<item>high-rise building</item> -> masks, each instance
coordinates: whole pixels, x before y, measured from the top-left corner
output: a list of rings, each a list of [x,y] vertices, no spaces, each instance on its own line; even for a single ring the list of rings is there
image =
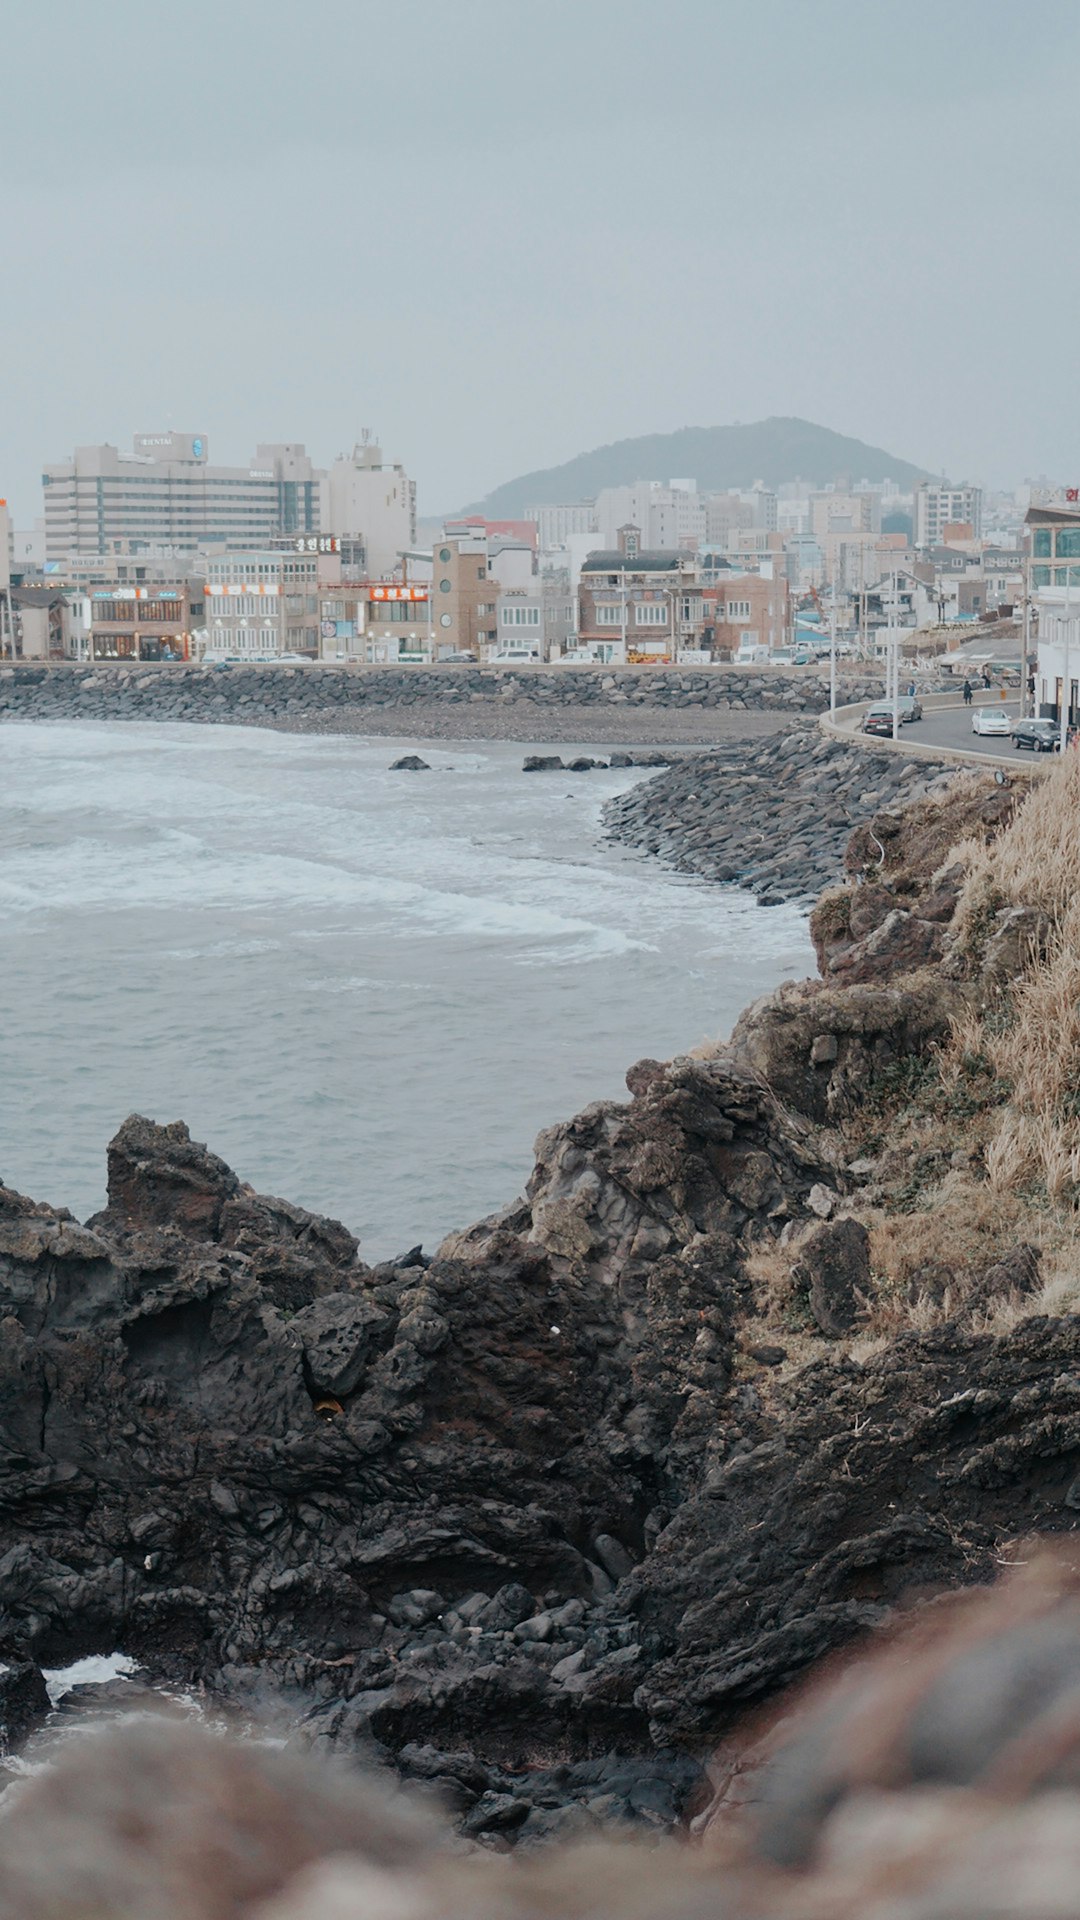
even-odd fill
[[[945,482],[922,481],[914,492],[914,546],[921,549],[941,544],[945,525],[952,523],[966,523],[971,526],[973,538],[980,539],[982,526],[982,488],[970,485],[954,486]]]
[[[61,560],[70,554],[133,552],[145,547],[188,552],[214,544],[236,549],[262,546],[275,535],[319,530],[319,477],[301,444],[263,444],[247,468],[211,466],[205,434],[168,433],[135,435],[132,452],[122,454],[112,444],[77,448],[70,459],[44,468],[46,559]]]
[[[386,578],[394,573],[403,552],[416,546],[416,489],[400,463],[384,463],[380,446],[366,437],[354,447],[351,456],[339,455],[322,480],[322,523],[327,531],[344,538],[363,539],[369,572],[373,578]]]

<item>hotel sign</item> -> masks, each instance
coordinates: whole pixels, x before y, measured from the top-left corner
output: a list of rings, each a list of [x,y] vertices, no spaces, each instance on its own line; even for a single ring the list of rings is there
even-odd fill
[[[429,599],[429,588],[425,586],[392,586],[376,585],[368,588],[371,601],[419,602]]]
[[[340,537],[327,535],[300,536],[295,542],[294,551],[299,554],[340,554],[341,546]]]

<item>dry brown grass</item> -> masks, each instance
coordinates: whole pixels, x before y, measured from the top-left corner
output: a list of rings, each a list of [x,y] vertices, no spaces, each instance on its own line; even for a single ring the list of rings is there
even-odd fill
[[[987,846],[973,839],[952,850],[947,863],[962,862],[968,872],[954,927],[962,944],[975,937],[993,914],[1005,906],[1028,906],[1045,914],[1053,924],[1062,926],[1080,890],[1080,755],[1069,753],[1031,792],[1003,832]]]
[[[999,1194],[1025,1187],[1041,1188],[1055,1205],[1074,1208],[1080,1195],[1080,755],[1069,754],[1032,793],[1000,837],[984,848],[970,843],[958,851],[968,870],[956,921],[959,943],[976,954],[996,914],[1007,907],[1025,907],[1044,917],[1047,933],[1007,992],[1006,1004],[970,1012],[954,1026],[951,1046],[943,1054],[942,1072],[955,1083],[970,1060],[980,1057],[1011,1092],[984,1150],[987,1179]]]
[[[960,865],[966,872],[954,928],[970,986],[945,1043],[930,1055],[895,1063],[844,1127],[838,1146],[848,1159],[868,1154],[876,1163],[875,1187],[857,1213],[869,1228],[872,1275],[855,1337],[844,1345],[853,1359],[867,1358],[901,1331],[927,1331],[960,1317],[976,1329],[1003,1335],[1024,1316],[1080,1311],[1080,755],[1069,754],[1029,795],[994,840],[975,837],[933,851],[944,872]],[[754,1301],[747,1333],[784,1344],[791,1368],[839,1347],[819,1337],[792,1291],[790,1273],[796,1249],[773,1243],[758,1247],[747,1260]],[[996,948],[993,969],[980,973],[980,963],[1004,909],[1027,909],[1038,923],[1038,939],[1021,930],[1016,957],[1017,978],[1003,978]],[[1022,1242],[1041,1248],[1041,1282],[1032,1293],[1009,1287],[997,1293],[982,1277]],[[970,785],[973,807],[985,795],[985,776]],[[826,915],[839,907],[827,896]]]

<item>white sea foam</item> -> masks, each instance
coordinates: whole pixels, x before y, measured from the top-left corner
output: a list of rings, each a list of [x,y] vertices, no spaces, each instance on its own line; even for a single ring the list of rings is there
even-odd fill
[[[109,1655],[86,1656],[62,1668],[42,1669],[51,1705],[55,1706],[76,1687],[89,1684],[98,1685],[117,1679],[126,1679],[138,1670],[138,1662],[121,1653],[115,1652]]]
[[[619,1094],[626,1065],[644,1053],[663,1057],[727,1029],[741,1006],[788,972],[810,969],[805,924],[794,910],[761,911],[744,896],[710,888],[601,840],[601,801],[642,777],[633,772],[523,779],[521,745],[420,750],[446,777],[388,773],[389,762],[416,743],[290,736],[243,729],[84,725],[0,728],[6,779],[0,785],[0,973],[20,1019],[0,1025],[0,1166],[7,1181],[87,1215],[104,1200],[104,1144],[129,1109],[187,1123],[256,1185],[348,1220],[371,1258],[441,1234],[509,1200],[527,1173],[534,1133],[594,1098]]]

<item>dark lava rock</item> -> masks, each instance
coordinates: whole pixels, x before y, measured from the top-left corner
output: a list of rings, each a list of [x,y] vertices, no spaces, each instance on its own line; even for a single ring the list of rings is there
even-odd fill
[[[521,768],[524,772],[566,770],[562,758],[557,755],[525,755]]]
[[[856,1318],[859,1293],[866,1294],[870,1283],[869,1233],[862,1223],[851,1217],[825,1223],[814,1229],[801,1241],[792,1277],[797,1288],[806,1294],[811,1315],[822,1333],[834,1337],[850,1330]]]
[[[19,1744],[29,1732],[42,1723],[51,1708],[44,1675],[33,1661],[16,1658],[0,1666],[0,1749],[6,1754]]]
[[[406,770],[410,771],[431,770],[430,764],[416,754],[410,754],[401,757],[392,763],[389,770]]]

